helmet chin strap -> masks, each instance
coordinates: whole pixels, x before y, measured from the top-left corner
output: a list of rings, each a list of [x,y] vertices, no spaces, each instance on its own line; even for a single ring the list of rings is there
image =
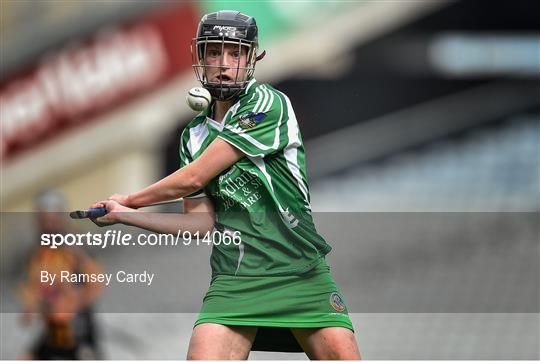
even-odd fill
[[[256,56],[255,60],[256,62],[261,60],[265,57],[266,53],[266,51],[265,49],[262,53],[257,56]]]
[[[224,87],[216,84],[216,85],[203,84],[203,87],[207,89],[213,97],[215,99],[218,101],[225,101],[230,100],[236,97],[243,89],[239,87]]]

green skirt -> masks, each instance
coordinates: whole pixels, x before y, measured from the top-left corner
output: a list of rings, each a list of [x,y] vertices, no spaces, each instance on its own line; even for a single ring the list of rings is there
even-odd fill
[[[204,298],[200,314],[195,324],[210,323],[238,326],[255,326],[259,327],[252,349],[262,351],[302,352],[302,350],[290,331],[290,328],[344,327],[354,331],[342,296],[330,272],[329,267],[323,257],[320,262],[311,270],[301,275],[261,277],[220,275],[213,277],[209,290]]]

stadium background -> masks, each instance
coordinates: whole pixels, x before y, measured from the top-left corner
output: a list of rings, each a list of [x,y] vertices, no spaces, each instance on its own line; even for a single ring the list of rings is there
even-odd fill
[[[183,101],[187,90],[195,85],[188,46],[201,15],[209,11],[234,8],[255,16],[261,30],[261,47],[269,53],[256,69],[257,80],[270,82],[291,97],[306,144],[313,207],[322,232],[336,249],[329,259],[349,305],[362,305],[352,313],[362,354],[366,359],[539,359],[539,256],[537,215],[539,211],[540,61],[539,3],[532,1],[357,1],[309,2],[31,1],[1,1],[1,110],[2,302],[2,358],[16,359],[38,330],[21,329],[15,318],[16,299],[11,295],[20,271],[19,261],[29,246],[20,241],[33,238],[30,225],[7,225],[5,213],[31,213],[35,194],[47,186],[64,191],[72,207],[83,207],[111,193],[130,193],[173,171],[177,166],[178,134],[194,114]],[[112,359],[183,358],[196,310],[187,308],[190,313],[120,313],[107,307],[116,301],[103,295],[98,316],[105,356]],[[132,260],[164,260],[185,279],[186,260],[166,259],[165,250],[155,250]],[[419,293],[428,293],[426,309],[379,304],[409,296],[412,301]],[[206,254],[193,259],[188,266],[199,273],[203,292],[208,274]],[[104,265],[115,266],[123,255],[112,253],[101,255]],[[305,356],[253,353],[252,358],[301,358]],[[185,291],[181,296],[196,307],[202,295]],[[159,310],[149,298],[148,311]]]

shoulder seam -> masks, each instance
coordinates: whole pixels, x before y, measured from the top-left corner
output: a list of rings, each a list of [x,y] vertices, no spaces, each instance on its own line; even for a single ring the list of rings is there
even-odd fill
[[[267,102],[265,106],[261,106],[261,110],[258,110],[264,113],[269,112],[274,102],[274,93],[265,86],[263,86],[264,91],[269,95],[268,101]]]
[[[248,111],[250,111],[256,114],[261,112],[265,113],[270,111],[275,102],[275,98],[277,94],[275,90],[267,88],[265,84],[258,84],[254,90],[253,94],[249,100],[246,105],[253,102],[256,102],[254,106]]]

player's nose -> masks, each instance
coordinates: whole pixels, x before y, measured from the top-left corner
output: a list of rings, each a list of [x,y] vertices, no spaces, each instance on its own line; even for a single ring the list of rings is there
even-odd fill
[[[224,68],[230,68],[232,63],[233,63],[233,57],[229,54],[225,53],[222,57],[221,67]]]

